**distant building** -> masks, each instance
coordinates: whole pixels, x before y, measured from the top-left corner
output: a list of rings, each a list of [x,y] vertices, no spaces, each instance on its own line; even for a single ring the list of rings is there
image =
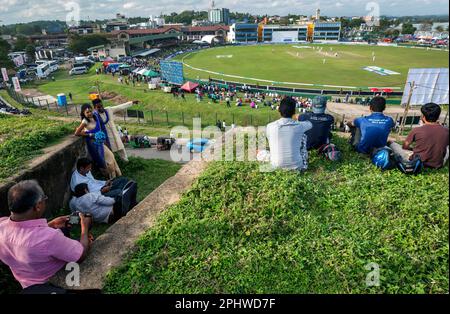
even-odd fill
[[[372,25],[369,26],[367,23],[362,23],[360,26],[359,31],[364,32],[372,32],[374,30],[374,26]]]
[[[109,21],[108,21],[104,27],[106,32],[109,32],[123,30],[127,30],[129,27],[128,21],[125,16],[118,13],[117,15],[116,13],[116,18]]]
[[[318,21],[320,21],[320,18],[321,14],[320,16],[321,12],[319,8],[316,10],[315,20]]]
[[[192,26],[196,27],[197,26],[210,26],[214,24],[208,20],[192,20]]]
[[[103,45],[92,47],[88,49],[89,52],[92,57],[97,58],[103,59],[108,57],[115,58],[119,58],[127,55],[125,43],[123,42],[114,41],[114,42]]]
[[[444,22],[446,23],[433,23],[432,27],[432,31],[436,32],[438,28],[442,28],[443,30],[448,32],[449,24],[449,22]]]
[[[230,21],[230,13],[229,9],[224,8],[220,9],[216,8],[211,8],[208,13],[208,21],[214,24],[223,24],[228,25]]]
[[[341,22],[310,22],[300,24],[283,26],[274,24],[239,23],[231,24],[228,36],[228,41],[232,43],[248,43],[261,41],[262,42],[269,42],[280,43],[308,41],[321,41],[334,42],[340,40],[341,26]]]
[[[262,36],[261,41],[265,42],[282,43],[294,42],[307,41],[307,29],[308,29],[307,25],[287,25],[289,26],[271,25],[263,25]]]
[[[213,25],[209,26],[193,26],[181,27],[182,36],[181,40],[185,41],[189,41],[202,40],[206,36],[212,36],[216,38],[220,42],[226,41],[227,37],[230,27],[221,25]]]
[[[91,34],[100,33],[100,31],[101,31],[99,26],[95,24],[85,24],[87,25],[73,26],[69,27],[68,31],[72,34],[84,35]]]
[[[339,22],[332,23],[324,22],[314,23],[314,35],[313,40],[316,41],[339,41],[340,37],[341,29],[341,23]]]
[[[165,19],[162,17],[156,17],[150,16],[149,23],[148,21],[149,28],[156,28],[161,27],[165,25]]]
[[[28,37],[35,45],[37,45],[45,47],[51,47],[55,48],[64,47],[68,45],[68,34],[66,33],[59,33],[61,34],[39,35],[32,35]]]
[[[125,55],[130,56],[147,51],[154,50],[154,48],[160,48],[173,46],[178,44],[182,35],[180,26],[175,27],[169,26],[164,26],[164,27],[153,29],[140,29],[116,30],[109,33],[108,39],[111,45],[111,48],[118,49],[125,49]],[[105,53],[108,47],[104,47]],[[112,54],[110,49],[110,56]]]
[[[232,43],[246,43],[257,42],[258,40],[258,24],[250,23],[236,23],[232,25],[231,24],[230,29],[228,35],[228,41]]]

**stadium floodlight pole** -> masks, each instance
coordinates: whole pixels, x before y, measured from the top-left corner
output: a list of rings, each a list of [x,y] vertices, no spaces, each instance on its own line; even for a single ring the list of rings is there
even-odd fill
[[[402,120],[399,130],[399,134],[401,134],[403,132],[407,116],[410,108],[413,92],[416,86],[415,81],[409,83],[410,85],[410,89],[407,102]]]

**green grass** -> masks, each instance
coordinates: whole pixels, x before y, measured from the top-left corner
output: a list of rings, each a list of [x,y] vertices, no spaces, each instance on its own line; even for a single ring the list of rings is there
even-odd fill
[[[380,172],[367,159],[352,152],[343,139],[335,139],[345,155],[343,162],[336,164],[325,161],[312,152],[310,160],[310,169],[303,175],[292,172],[278,171],[271,173],[260,173],[257,163],[231,162],[213,162],[180,201],[161,214],[156,225],[138,240],[137,247],[121,266],[108,275],[104,290],[109,293],[378,293],[448,293],[449,276],[448,209],[448,168],[437,171],[428,171],[418,176],[405,176],[398,171]],[[380,264],[380,287],[366,287],[365,280],[369,272],[364,266],[373,262]]]
[[[162,160],[147,160],[137,157],[129,157],[129,162],[125,163],[118,159],[120,167],[123,173],[123,175],[136,181],[138,185],[138,193],[137,198],[139,202],[141,201],[156,188],[169,178],[176,174],[181,167],[181,165],[173,162]]]
[[[205,97],[201,103],[197,103],[193,94],[186,94],[186,102],[179,98],[175,98],[170,94],[163,93],[162,91],[147,91],[145,83],[134,88],[117,82],[117,77],[113,79],[111,75],[94,75],[89,76],[75,77],[70,79],[51,82],[38,86],[38,89],[42,92],[56,97],[57,93],[72,93],[73,97],[74,103],[79,104],[90,102],[88,98],[89,92],[95,91],[94,87],[98,79],[102,91],[114,92],[124,97],[129,100],[138,100],[142,103],[133,107],[133,109],[144,110],[146,119],[149,124],[153,126],[171,126],[183,124],[183,113],[184,115],[184,124],[188,125],[192,125],[192,119],[200,115],[202,119],[202,125],[215,125],[217,114],[217,119],[224,120],[230,125],[234,119],[235,123],[241,125],[253,124],[256,125],[264,125],[278,117],[277,112],[270,110],[270,108],[261,106],[258,110],[252,109],[248,106],[227,108],[225,102],[217,103],[213,103]],[[105,105],[112,105],[111,101],[105,101]],[[168,113],[169,119],[169,123],[167,123],[166,110]],[[153,124],[151,117],[153,114]]]
[[[269,45],[222,47],[204,50],[177,58],[194,67],[224,74],[281,82],[363,87],[400,87],[403,91],[409,68],[426,68],[443,67],[448,68],[449,62],[449,51],[428,51],[424,49],[412,49],[391,47],[369,46],[321,45],[310,45],[316,47],[323,47],[323,52],[333,53],[338,52],[339,57],[326,57],[312,49],[299,49],[292,47],[305,45]],[[210,77],[232,81],[244,81],[255,84],[257,81],[241,79],[211,74],[191,69],[185,66],[185,76],[192,78],[206,78]],[[377,66],[400,73],[400,75],[383,76],[363,70],[367,66]],[[218,55],[232,55],[232,58],[217,58]],[[372,61],[372,52],[375,52],[376,62]],[[260,85],[267,85],[267,82],[258,81]],[[326,63],[322,64],[325,57],[327,59]],[[296,57],[298,52],[301,57]]]
[[[11,116],[0,114],[0,181],[15,174],[19,170],[24,168],[25,163],[34,157],[42,153],[42,149],[53,144],[67,135],[73,132],[75,125],[58,121],[46,119],[42,117],[29,116],[25,117]]]

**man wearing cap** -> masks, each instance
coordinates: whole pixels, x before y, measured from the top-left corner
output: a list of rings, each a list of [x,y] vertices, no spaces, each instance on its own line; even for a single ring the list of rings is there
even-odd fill
[[[334,123],[334,117],[329,114],[325,113],[327,102],[327,98],[324,96],[318,96],[313,99],[312,104],[312,113],[307,113],[303,114],[298,117],[298,121],[308,121],[312,123],[313,128],[306,132],[307,140],[307,150],[318,149],[325,144],[329,144],[332,136],[331,132],[332,126]]]

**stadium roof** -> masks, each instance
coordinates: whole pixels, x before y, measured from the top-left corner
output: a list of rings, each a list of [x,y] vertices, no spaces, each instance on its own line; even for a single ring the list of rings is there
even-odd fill
[[[184,27],[183,26],[182,31],[194,32],[211,31],[215,31],[222,30],[229,31],[229,26],[218,25],[215,25],[211,26],[192,26]]]
[[[155,49],[151,49],[143,51],[138,52],[132,55],[134,57],[145,57],[155,53],[161,50],[157,48],[153,48]]]
[[[126,33],[130,35],[143,35],[162,34],[168,32],[171,30],[178,31],[182,28],[175,26],[171,26],[169,27],[165,27],[153,29],[141,29],[121,30],[116,30],[110,33],[113,35],[116,35],[122,33]]]

